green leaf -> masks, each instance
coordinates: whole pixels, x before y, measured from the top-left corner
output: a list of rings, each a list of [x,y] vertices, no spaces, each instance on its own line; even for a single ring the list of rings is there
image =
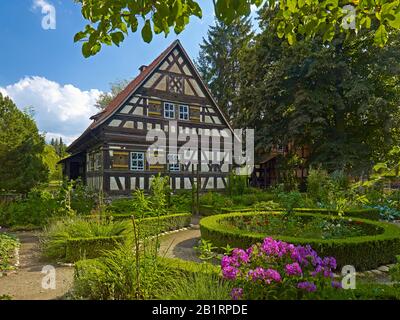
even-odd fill
[[[111,38],[113,43],[117,46],[119,46],[120,43],[124,40],[124,36],[122,32],[113,32],[115,33],[111,33]]]
[[[74,42],[77,42],[85,38],[86,36],[86,32],[80,31],[82,32],[77,32],[79,33],[75,34],[74,38]]]
[[[394,20],[389,20],[388,23],[392,28],[396,29],[400,29],[400,13],[396,13],[398,14],[394,15]]]
[[[147,43],[150,43],[152,41],[153,35],[151,27],[150,20],[147,19],[145,23],[144,27],[143,27],[141,32],[143,40]]]
[[[384,46],[388,39],[388,33],[384,25],[382,24],[381,24],[375,33],[374,40],[375,45],[382,47]]]
[[[90,42],[85,42],[82,46],[82,53],[85,58],[87,58],[91,56],[91,47],[89,43]]]

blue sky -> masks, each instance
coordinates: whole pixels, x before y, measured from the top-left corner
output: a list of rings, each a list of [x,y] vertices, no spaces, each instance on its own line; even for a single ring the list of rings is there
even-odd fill
[[[193,18],[187,28],[177,37],[172,31],[166,39],[163,35],[156,36],[150,44],[144,43],[139,33],[130,35],[120,47],[104,47],[100,53],[93,57],[86,59],[81,55],[81,45],[73,42],[74,35],[86,25],[86,21],[82,18],[79,5],[70,0],[24,0],[10,1],[0,0],[0,34],[2,42],[0,53],[0,92],[11,97],[19,108],[33,107],[39,130],[47,133],[47,138],[62,136],[68,143],[76,138],[90,123],[89,117],[96,112],[94,103],[101,92],[108,91],[110,82],[123,79],[130,79],[137,75],[139,66],[149,63],[174,40],[179,38],[193,60],[198,56],[199,46],[210,25],[214,23],[212,0],[199,0],[203,10],[203,19]],[[54,6],[56,13],[56,30],[46,30],[42,29],[42,20],[45,16],[41,9],[49,4]]]
[[[0,71],[0,86],[5,86],[16,82],[25,76],[41,76],[62,84],[70,83],[84,90],[94,89],[108,90],[110,81],[134,77],[140,65],[148,63],[175,39],[179,38],[192,58],[197,57],[199,47],[202,37],[206,35],[209,24],[213,24],[213,14],[212,1],[203,1],[203,19],[192,18],[190,26],[177,37],[172,31],[166,39],[163,35],[157,35],[150,44],[143,43],[139,34],[131,34],[120,47],[105,47],[97,56],[86,59],[81,55],[81,45],[73,42],[73,35],[82,29],[86,23],[80,12],[80,7],[71,0],[45,0],[56,8],[56,30],[44,30],[41,26],[42,19],[45,15],[41,13],[41,7],[34,9],[34,0],[18,0],[16,1],[0,1],[0,10],[2,17],[0,21],[0,33],[4,49],[0,51],[0,61],[2,61]]]

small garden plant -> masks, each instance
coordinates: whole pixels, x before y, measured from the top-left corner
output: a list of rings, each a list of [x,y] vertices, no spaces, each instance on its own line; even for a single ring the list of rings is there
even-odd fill
[[[15,257],[15,251],[19,246],[20,245],[18,239],[13,236],[6,233],[0,233],[0,272],[5,271],[11,270],[15,267],[12,265],[12,261]]]

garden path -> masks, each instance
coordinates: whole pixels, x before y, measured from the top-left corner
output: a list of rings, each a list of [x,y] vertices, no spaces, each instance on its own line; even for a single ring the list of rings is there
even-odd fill
[[[200,239],[200,231],[198,226],[194,226],[194,227],[190,229],[169,234],[164,236],[160,238],[160,248],[159,252],[161,256],[172,258],[178,258],[189,261],[202,262],[197,256],[193,248],[195,246],[197,246]]]
[[[10,296],[15,300],[44,300],[61,299],[70,289],[72,285],[74,268],[69,267],[54,265],[56,278],[55,276],[56,284],[55,289],[42,289],[42,281],[46,274],[41,273],[43,267],[49,264],[40,259],[39,239],[36,233],[30,232],[16,232],[15,235],[20,239],[21,243],[19,254],[19,259],[20,265],[17,271],[6,276],[0,277],[0,295],[6,295]]]

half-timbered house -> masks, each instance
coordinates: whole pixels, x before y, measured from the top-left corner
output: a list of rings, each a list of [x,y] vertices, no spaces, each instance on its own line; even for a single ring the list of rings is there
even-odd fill
[[[72,155],[62,161],[65,175],[71,179],[81,178],[87,185],[95,190],[102,190],[108,196],[130,195],[135,188],[149,190],[152,177],[160,173],[169,176],[172,189],[191,189],[195,180],[202,190],[224,189],[227,184],[227,176],[231,167],[223,149],[222,141],[227,132],[232,134],[232,129],[201,78],[193,63],[179,41],[175,41],[150,64],[141,67],[139,75],[100,112],[91,117],[92,123],[66,150]],[[189,162],[181,163],[174,151],[157,150],[161,152],[167,152],[167,163],[161,164],[148,163],[146,153],[153,142],[147,141],[146,137],[149,130],[159,130],[164,132],[167,138],[173,133],[186,133],[195,134],[203,140],[210,141],[214,138],[221,138],[221,151],[215,156],[220,160],[217,164],[205,161],[210,156],[201,151],[196,154],[198,165]]]

